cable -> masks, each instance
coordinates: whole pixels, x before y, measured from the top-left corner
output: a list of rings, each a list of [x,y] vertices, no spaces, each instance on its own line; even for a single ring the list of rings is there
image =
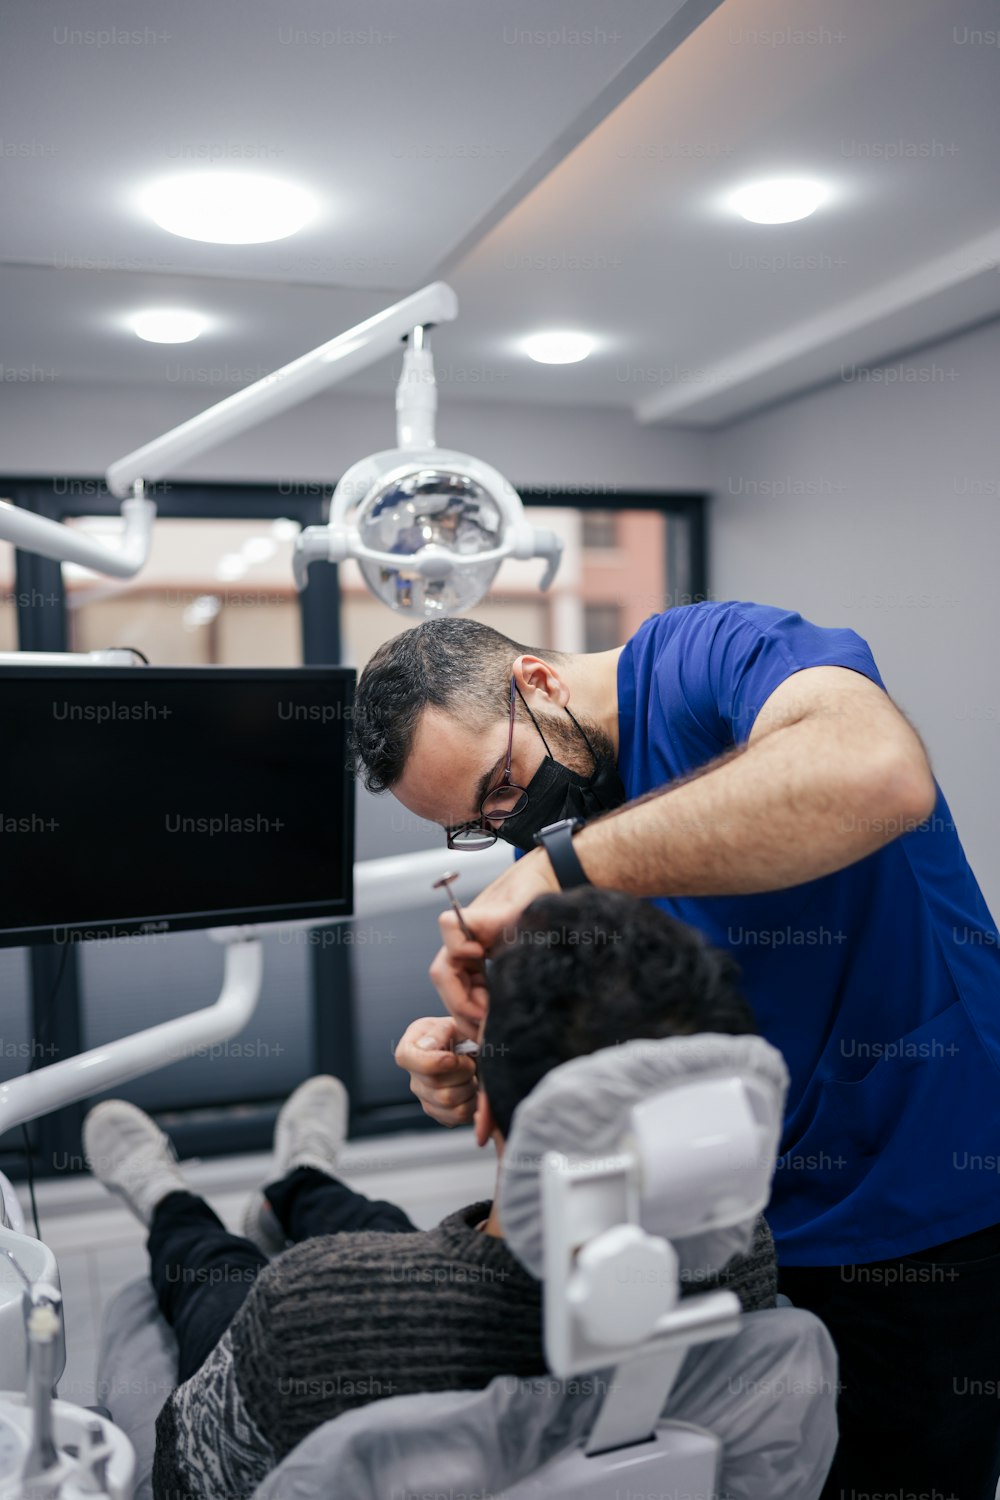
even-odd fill
[[[142,661],[146,666],[150,665],[148,657],[140,650],[132,646],[122,646],[106,649],[113,649],[130,651]]]
[[[42,1020],[39,1037],[32,1036],[31,1055],[27,1072],[34,1071],[40,1052],[44,1051],[49,1031],[53,1005],[60,985],[64,976],[70,945],[65,943],[63,949],[56,975],[42,1010]],[[28,1134],[27,1121],[21,1126],[31,1207],[36,1236],[40,1242],[42,1238],[36,1199],[31,1145]]]

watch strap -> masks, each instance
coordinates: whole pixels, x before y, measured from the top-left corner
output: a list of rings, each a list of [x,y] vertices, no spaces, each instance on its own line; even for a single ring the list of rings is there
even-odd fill
[[[542,829],[536,835],[536,843],[544,846],[562,891],[591,884],[573,847],[573,835],[584,823],[578,819],[567,819]]]

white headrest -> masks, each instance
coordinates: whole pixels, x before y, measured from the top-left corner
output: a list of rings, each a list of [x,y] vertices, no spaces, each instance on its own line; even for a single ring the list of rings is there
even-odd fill
[[[657,1119],[655,1108],[639,1109],[645,1102],[688,1087],[695,1081],[742,1080],[752,1119],[754,1140],[746,1171],[755,1174],[766,1199],[780,1137],[789,1077],[782,1055],[760,1036],[706,1033],[655,1040],[637,1039],[565,1062],[546,1075],[516,1108],[500,1171],[499,1213],[505,1239],[518,1260],[536,1277],[542,1277],[544,1262],[540,1172],[545,1152],[556,1151],[572,1158],[609,1157],[629,1147],[639,1152],[647,1187],[643,1193],[642,1226],[672,1239],[686,1280],[716,1274],[734,1255],[748,1250],[761,1200],[748,1214],[734,1221],[723,1200],[708,1204],[701,1220],[691,1207],[695,1194],[689,1190],[684,1201],[658,1202],[655,1193],[656,1163],[650,1160],[648,1131],[636,1126]],[[669,1117],[669,1099],[659,1118]]]

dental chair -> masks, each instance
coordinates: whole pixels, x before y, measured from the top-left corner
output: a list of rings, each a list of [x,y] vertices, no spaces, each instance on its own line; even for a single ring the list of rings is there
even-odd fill
[[[620,1500],[624,1494],[686,1497],[690,1500],[812,1500],[819,1495],[836,1447],[836,1359],[830,1335],[812,1314],[789,1306],[744,1315],[723,1269],[748,1249],[770,1190],[787,1086],[784,1060],[763,1038],[713,1035],[631,1042],[568,1062],[549,1072],[516,1111],[500,1174],[499,1211],[509,1247],[526,1268],[544,1281],[544,1328],[549,1379],[495,1378],[485,1390],[393,1397],[353,1410],[321,1426],[293,1450],[256,1490],[253,1499],[384,1500],[387,1494],[491,1494],[501,1500]],[[146,1280],[126,1285],[106,1308],[98,1365],[98,1394],[136,1450],[136,1500],[150,1500],[155,1418],[176,1382],[176,1346]]]

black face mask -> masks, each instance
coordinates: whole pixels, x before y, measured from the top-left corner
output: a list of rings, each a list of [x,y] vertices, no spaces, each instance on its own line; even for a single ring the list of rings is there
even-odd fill
[[[567,818],[589,819],[623,804],[626,800],[626,793],[613,758],[596,754],[582,728],[570,714],[590,749],[595,762],[595,769],[589,777],[584,777],[547,755],[527,786],[528,803],[524,810],[508,817],[495,829],[499,838],[525,852],[535,849],[534,835],[543,828]]]

